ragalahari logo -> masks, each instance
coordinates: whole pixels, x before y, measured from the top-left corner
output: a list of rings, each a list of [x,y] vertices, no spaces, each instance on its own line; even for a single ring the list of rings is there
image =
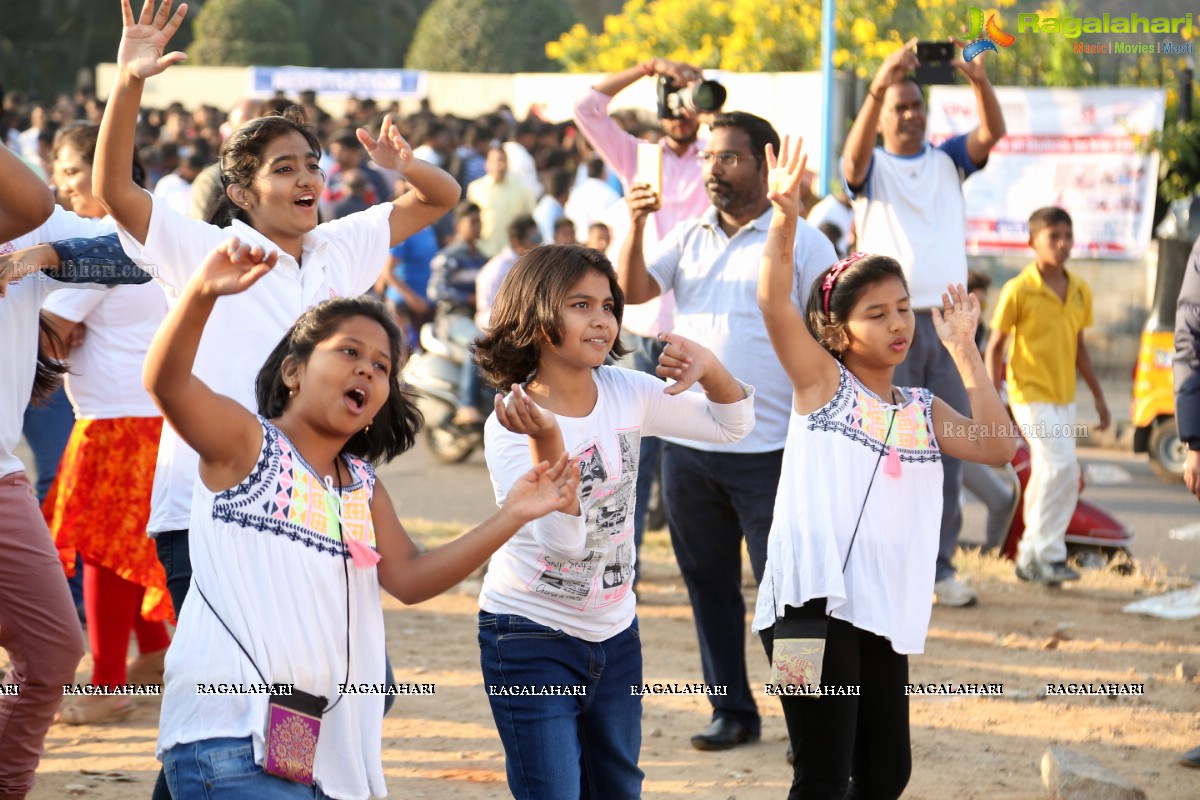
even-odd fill
[[[997,22],[995,13],[991,14],[984,25],[984,14],[982,10],[976,7],[971,7],[969,11],[969,30],[967,38],[972,40],[963,50],[963,61],[970,61],[977,56],[986,51],[998,52],[996,45],[1007,48],[1015,41],[1015,37],[1000,28]]]

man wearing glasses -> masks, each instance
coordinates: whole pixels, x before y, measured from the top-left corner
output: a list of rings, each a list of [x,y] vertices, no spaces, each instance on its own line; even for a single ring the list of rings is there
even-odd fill
[[[632,230],[619,255],[619,279],[628,303],[638,303],[674,289],[676,301],[675,331],[705,346],[755,390],[756,427],[748,437],[733,445],[682,444],[668,439],[664,450],[663,481],[672,543],[693,607],[705,683],[727,693],[708,695],[714,712],[711,725],[690,741],[700,750],[722,750],[759,739],[761,722],[749,684],[744,656],[745,612],[741,584],[741,541],[745,538],[756,582],[761,581],[793,391],[770,343],[756,300],[759,270],[771,216],[764,151],[768,142],[778,153],[779,137],[769,122],[752,114],[733,112],[714,116],[710,141],[696,156],[711,205],[700,217],[680,224],[645,259],[642,246],[647,216],[659,207],[660,199],[647,185],[634,185],[628,194]],[[796,230],[794,300],[802,310],[814,279],[837,260],[833,246],[825,236],[800,219]]]

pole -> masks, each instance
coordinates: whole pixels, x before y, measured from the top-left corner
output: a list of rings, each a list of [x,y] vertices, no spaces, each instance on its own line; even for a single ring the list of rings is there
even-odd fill
[[[833,53],[835,46],[834,18],[835,10],[835,0],[822,0],[821,57],[822,92],[822,133],[818,179],[819,183],[817,195],[822,196],[828,192],[832,180],[834,161],[834,144],[833,140],[834,122],[834,76]]]

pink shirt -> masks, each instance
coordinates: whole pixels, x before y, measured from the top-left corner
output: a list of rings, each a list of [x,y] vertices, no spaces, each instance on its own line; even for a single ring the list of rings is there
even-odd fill
[[[681,157],[668,147],[665,138],[659,142],[663,152],[663,185],[670,190],[665,191],[661,210],[651,215],[645,238],[646,249],[650,251],[680,222],[699,218],[711,207],[704,185],[702,170],[695,157],[700,150],[700,142],[693,143]],[[620,128],[608,115],[608,109],[613,97],[593,89],[576,103],[574,110],[575,120],[580,130],[618,177],[627,192],[636,173],[638,139]],[[674,298],[669,293],[646,303],[625,308],[624,327],[634,333],[649,337],[673,328]],[[613,246],[619,248],[615,230]]]

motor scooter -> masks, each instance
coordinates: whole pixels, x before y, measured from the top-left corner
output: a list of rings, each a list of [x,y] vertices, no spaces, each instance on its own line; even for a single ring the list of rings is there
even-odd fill
[[[425,419],[423,433],[426,443],[435,457],[445,463],[459,463],[468,458],[483,442],[483,424],[460,424],[453,421],[462,405],[459,394],[463,363],[472,359],[468,347],[480,333],[471,319],[465,315],[453,314],[434,322],[422,325],[419,336],[422,351],[412,355],[402,371],[403,380],[417,395],[419,408]],[[479,408],[481,415],[486,416],[490,409]]]
[[[1082,498],[1085,482],[1081,468],[1079,486],[1081,496],[1076,505],[1065,535],[1069,565],[1078,569],[1101,569],[1110,567],[1123,574],[1132,573],[1134,565],[1129,546],[1134,538],[1134,533],[1106,511]],[[1027,442],[1022,437],[1018,443],[1017,451],[1011,463],[1015,471],[1019,485],[1016,493],[1012,521],[1007,535],[1001,547],[1001,552],[1007,559],[1015,561],[1019,543],[1025,531],[1023,512],[1023,495],[1030,476],[1030,454]]]

